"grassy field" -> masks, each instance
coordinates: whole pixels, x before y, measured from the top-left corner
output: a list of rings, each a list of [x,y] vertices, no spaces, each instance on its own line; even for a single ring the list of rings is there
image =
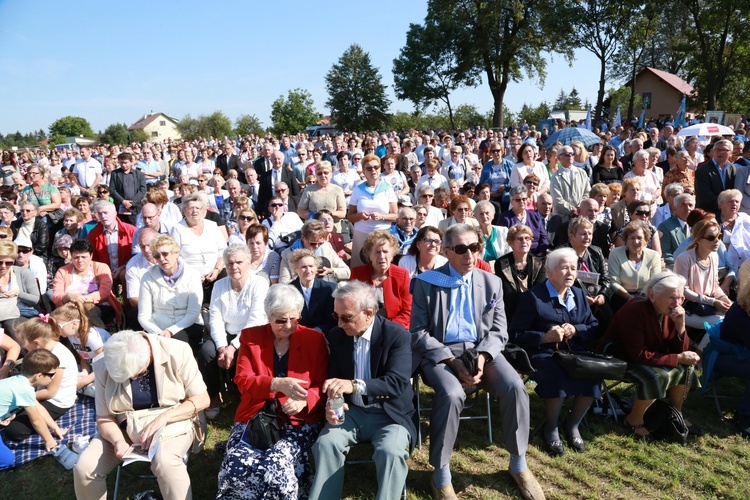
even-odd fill
[[[569,451],[564,457],[552,458],[544,452],[538,439],[532,442],[528,454],[528,462],[549,498],[727,498],[750,499],[750,443],[736,434],[731,423],[719,421],[712,399],[691,393],[686,404],[686,415],[705,430],[707,435],[690,441],[687,447],[662,443],[650,444],[634,440],[623,427],[604,417],[588,415],[589,430],[583,432],[589,450],[580,455]],[[494,444],[488,444],[486,423],[482,421],[462,422],[452,464],[454,485],[460,497],[470,499],[521,498],[512,480],[507,474],[508,455],[501,446],[502,436],[498,416],[493,420]],[[45,457],[20,469],[0,473],[0,498],[29,499],[45,498],[74,499],[72,474],[64,470],[53,458]],[[227,437],[238,395],[230,394],[224,410],[217,421],[210,425],[207,448],[203,453],[190,457],[189,468],[195,499],[214,498],[216,478],[223,454],[222,443]],[[431,470],[427,461],[428,441],[426,437],[427,429],[423,426],[423,448],[414,452],[407,481],[409,499],[429,499]],[[355,499],[374,498],[376,487],[374,466],[368,465],[348,466],[344,498]],[[139,480],[124,474],[119,498],[126,498],[140,491],[157,488],[154,480]],[[720,385],[720,393],[735,396],[741,395],[741,387],[730,381]],[[541,418],[542,402],[531,392],[533,425]],[[141,473],[148,473],[147,466],[137,464],[128,468]],[[114,472],[108,477],[111,495],[114,485]],[[733,409],[735,401],[725,401],[725,410]],[[429,400],[429,392],[423,390],[424,398]]]

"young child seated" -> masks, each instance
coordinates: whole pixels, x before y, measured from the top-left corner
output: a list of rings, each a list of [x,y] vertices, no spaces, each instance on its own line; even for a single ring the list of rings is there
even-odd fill
[[[4,329],[0,328],[0,348],[4,353],[3,365],[0,368],[0,379],[7,378],[18,359],[20,355],[21,349],[20,345],[9,335],[4,334]]]
[[[75,358],[70,350],[59,343],[60,331],[56,321],[47,315],[42,317],[32,318],[17,327],[16,334],[21,345],[30,353],[38,349],[47,349],[59,359],[59,365],[47,387],[36,392],[36,398],[47,411],[53,420],[57,420],[66,413],[75,404],[76,398],[78,374],[78,368]],[[22,440],[32,434],[33,428],[27,415],[18,415],[6,428],[4,432],[5,437],[12,440]]]
[[[94,398],[94,390],[93,386],[94,376],[91,366],[92,360],[102,352],[104,343],[111,335],[104,329],[93,325],[81,300],[67,303],[51,312],[49,317],[55,320],[61,331],[61,336],[69,339],[69,340],[81,359],[81,369],[78,375],[77,390],[84,389],[84,394]]]
[[[6,425],[15,421],[13,415],[17,409],[23,409],[23,413],[17,418],[27,418],[33,428],[44,440],[46,450],[50,451],[57,446],[57,442],[48,429],[51,429],[58,438],[62,438],[66,431],[60,428],[54,421],[43,405],[38,404],[35,394],[35,388],[42,388],[48,386],[51,380],[57,373],[59,362],[56,356],[46,349],[38,349],[25,356],[22,366],[22,374],[0,380],[0,419],[4,419],[0,425]],[[3,442],[0,433],[0,469],[12,466],[14,462],[14,454]]]

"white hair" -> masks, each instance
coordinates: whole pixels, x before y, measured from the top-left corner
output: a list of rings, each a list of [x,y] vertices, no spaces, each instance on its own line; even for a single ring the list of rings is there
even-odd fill
[[[117,383],[122,383],[138,374],[143,368],[150,358],[150,348],[147,341],[143,336],[143,332],[138,332],[131,330],[124,330],[113,335],[108,339],[104,345],[103,353],[105,366],[110,377]]]
[[[555,250],[548,254],[546,258],[546,267],[548,270],[552,270],[556,269],[562,260],[566,258],[572,259],[576,264],[578,260],[578,256],[573,248],[563,247]]]
[[[684,288],[686,284],[686,278],[671,271],[663,271],[653,276],[646,284],[644,288],[644,292],[647,296],[650,290],[653,290],[654,294],[660,295],[668,291]]]
[[[297,314],[301,314],[305,303],[303,295],[293,286],[286,284],[276,284],[270,287],[264,302],[264,308],[267,317],[278,316],[288,313],[293,312]]]
[[[348,299],[354,301],[357,305],[359,311],[369,310],[378,311],[379,305],[376,292],[374,287],[364,282],[363,281],[350,281],[336,289],[332,295],[334,299]]]

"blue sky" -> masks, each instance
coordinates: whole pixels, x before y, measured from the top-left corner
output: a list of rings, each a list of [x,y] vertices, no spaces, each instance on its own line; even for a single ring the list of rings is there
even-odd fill
[[[412,103],[396,100],[392,88],[392,62],[403,46],[409,23],[421,23],[426,12],[426,0],[382,0],[376,3],[289,0],[285,2],[164,0],[141,1],[77,0],[70,2],[48,0],[0,0],[0,79],[5,97],[0,102],[0,134],[45,129],[56,119],[70,114],[88,119],[96,132],[115,122],[134,123],[142,114],[157,110],[178,118],[221,110],[233,120],[241,114],[255,114],[265,126],[270,126],[271,102],[292,88],[305,88],[312,94],[317,110],[327,115],[325,75],[350,44],[358,43],[371,55],[372,63],[379,68],[392,100],[391,111],[412,111]],[[598,85],[598,60],[586,50],[578,50],[572,68],[557,54],[549,64],[546,86],[542,90],[534,79],[509,85],[505,103],[513,111],[519,111],[524,102],[535,105],[545,99],[553,102],[562,88],[567,92],[575,85],[582,98],[595,102]],[[492,108],[492,97],[485,82],[477,88],[458,90],[452,97],[453,104],[473,104],[483,113]]]

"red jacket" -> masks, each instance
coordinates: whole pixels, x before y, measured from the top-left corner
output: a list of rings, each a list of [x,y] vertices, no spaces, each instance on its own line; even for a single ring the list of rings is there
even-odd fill
[[[132,255],[132,248],[134,236],[136,230],[135,226],[123,222],[117,219],[118,231],[118,261],[119,266],[124,266],[128,262]],[[92,244],[94,248],[93,257],[94,261],[106,264],[114,271],[115,270],[111,264],[107,248],[107,240],[101,223],[97,223],[97,225],[88,233],[87,238]]]
[[[283,404],[287,400],[287,396],[280,392],[271,392],[270,388],[271,382],[274,377],[273,366],[275,353],[274,338],[270,324],[243,329],[240,335],[240,346],[234,381],[242,395],[235,417],[235,422],[247,422],[260,410],[266,400],[275,397]],[[327,377],[328,363],[328,347],[324,336],[321,332],[298,325],[295,331],[291,336],[288,357],[287,376],[308,381],[307,407],[292,418],[291,423],[299,425],[302,421],[309,423],[318,422],[324,418],[324,408],[325,402],[321,388]]]
[[[388,319],[409,329],[412,305],[412,296],[409,290],[410,279],[408,271],[398,266],[391,264],[388,272],[388,276],[382,284],[386,313]],[[351,280],[358,280],[372,285],[372,277],[373,269],[370,263],[355,267],[351,271]]]

